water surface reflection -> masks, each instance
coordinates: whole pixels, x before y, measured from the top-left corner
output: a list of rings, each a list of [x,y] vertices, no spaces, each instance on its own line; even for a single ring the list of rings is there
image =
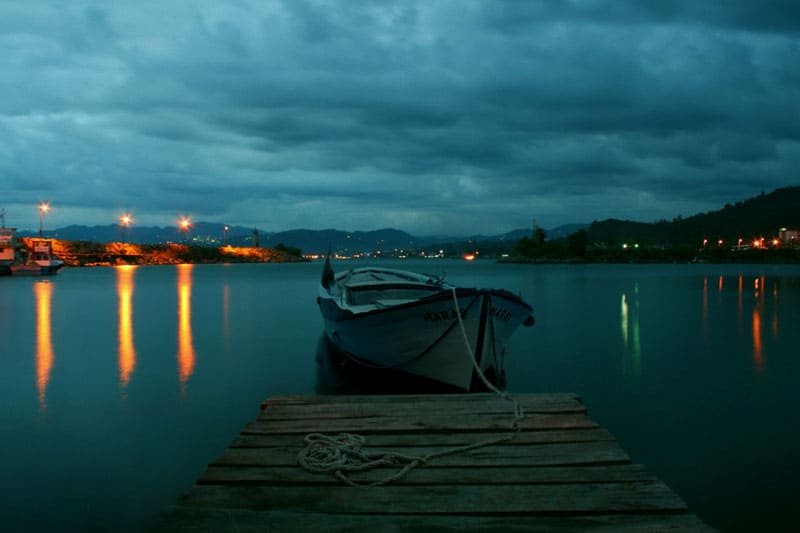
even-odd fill
[[[627,293],[623,292],[621,298],[620,322],[622,340],[625,353],[630,359],[630,367],[626,366],[625,370],[629,372],[634,376],[639,376],[641,373],[641,347],[639,313],[639,288],[638,283],[634,285],[632,302],[630,302]]]
[[[223,317],[222,324],[222,334],[226,353],[230,351],[230,289],[229,284],[225,282],[222,288],[222,313]]]
[[[37,308],[36,367],[36,381],[40,413],[47,410],[46,391],[50,379],[54,358],[51,334],[51,314],[52,284],[48,281],[33,283]]]
[[[118,302],[118,351],[119,385],[123,395],[131,379],[136,363],[136,353],[134,345],[132,297],[134,286],[134,276],[137,266],[116,266]]]
[[[194,371],[196,357],[192,339],[191,310],[192,272],[193,264],[182,264],[177,266],[178,280],[177,279],[178,301],[178,375],[181,392],[185,393],[188,381]]]
[[[771,286],[765,275],[756,276],[752,278],[752,285],[741,274],[736,277],[736,311],[739,339],[746,340],[749,333],[752,350],[752,359],[755,372],[759,374],[763,373],[766,364],[765,341],[765,334],[775,340],[779,338],[780,325],[778,300],[780,284],[778,279],[771,280]],[[703,285],[702,314],[704,336],[708,334],[709,313],[707,293],[708,289],[708,277],[704,277]],[[721,312],[724,305],[722,294],[725,283],[723,277],[719,276],[717,285],[720,296],[718,303]],[[749,292],[748,286],[752,286],[752,298],[748,296]],[[749,328],[744,320],[749,314]],[[748,310],[748,301],[752,302],[752,308]]]

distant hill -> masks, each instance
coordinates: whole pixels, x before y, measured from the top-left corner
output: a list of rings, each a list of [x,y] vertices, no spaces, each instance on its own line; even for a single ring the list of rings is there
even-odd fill
[[[670,221],[647,223],[611,219],[592,223],[588,230],[588,243],[603,243],[611,245],[623,242],[637,242],[641,244],[682,246],[686,245],[699,246],[705,238],[714,243],[721,239],[727,243],[737,243],[740,237],[745,244],[759,237],[769,238],[778,236],[780,228],[800,229],[800,187],[786,187],[733,204],[727,204],[721,209],[684,218],[678,217]]]
[[[193,224],[191,230],[185,235],[176,227],[139,226],[133,225],[125,229],[124,240],[131,243],[144,244],[157,244],[171,242],[181,242],[185,239],[199,239],[201,243],[213,244],[222,241],[224,224],[199,222]],[[80,241],[89,241],[102,243],[123,241],[123,236],[119,224],[110,224],[99,226],[72,225],[44,232],[46,236],[63,240]],[[252,242],[252,229],[239,226],[230,226],[227,235],[226,241],[232,244],[244,245]],[[19,235],[31,237],[36,236],[36,232],[22,231]]]
[[[508,250],[523,236],[530,236],[532,229],[519,229],[504,234],[488,236],[478,235],[467,237],[440,236],[434,237],[417,237],[396,229],[387,228],[370,231],[347,231],[332,229],[320,230],[298,229],[280,232],[266,232],[258,229],[258,244],[263,247],[274,247],[279,244],[300,249],[307,254],[322,254],[329,250],[343,254],[370,253],[377,251],[443,249],[451,253],[459,254],[476,245],[493,252]],[[227,231],[222,230],[226,225],[216,223],[196,222],[184,236],[177,227],[131,226],[125,229],[125,242],[140,244],[156,244],[187,241],[198,245],[219,246],[224,242],[236,246],[252,246],[254,242],[254,228],[239,226],[229,226]],[[119,225],[110,224],[102,226],[88,226],[72,225],[45,232],[45,236],[72,241],[88,241],[102,243],[122,241],[123,236]],[[563,226],[547,231],[548,238],[560,238],[579,229],[587,228],[589,224]],[[21,236],[36,236],[33,231],[20,232]]]
[[[357,231],[351,232],[333,229],[317,230],[299,229],[267,234],[261,241],[261,246],[274,246],[281,243],[290,246],[300,248],[305,253],[324,253],[329,250],[344,254],[371,252],[378,250],[410,249],[419,247],[420,241],[408,233],[394,229],[382,229],[370,231]]]
[[[281,244],[298,249],[307,254],[321,254],[330,251],[350,255],[380,251],[392,253],[396,250],[419,251],[443,250],[449,255],[478,250],[488,256],[510,252],[521,238],[532,236],[532,229],[519,229],[498,235],[475,235],[467,237],[417,237],[400,230],[389,228],[370,231],[317,230],[299,229],[280,232],[267,232],[243,226],[230,226],[224,231],[224,224],[197,222],[187,234],[181,233],[177,227],[156,227],[132,226],[126,229],[125,241],[139,244],[155,244],[186,241],[192,244],[219,246],[224,241],[235,246],[253,246],[257,231],[258,246],[271,248]],[[786,187],[726,206],[720,209],[683,218],[647,223],[625,220],[609,219],[588,224],[569,224],[545,231],[547,241],[560,241],[580,230],[587,230],[586,243],[610,247],[627,242],[661,247],[698,246],[707,238],[710,244],[720,240],[734,244],[741,238],[744,244],[761,237],[770,238],[778,235],[780,228],[800,229],[800,187]],[[111,224],[104,226],[69,226],[45,232],[46,236],[72,241],[113,242],[123,240],[119,225]],[[20,232],[20,236],[34,236],[33,232]]]
[[[531,237],[533,228],[526,228],[524,229],[517,229],[503,234],[490,236],[482,235],[476,235],[468,237],[459,241],[468,240],[475,242],[492,242],[501,241],[515,242],[524,237]],[[548,240],[555,240],[564,238],[573,233],[582,229],[587,229],[590,224],[568,224],[544,231]],[[439,237],[435,242],[445,242],[447,241]],[[454,239],[449,238],[450,242]]]

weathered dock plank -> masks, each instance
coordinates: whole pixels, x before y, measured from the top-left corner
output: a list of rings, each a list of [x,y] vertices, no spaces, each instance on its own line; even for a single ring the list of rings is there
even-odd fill
[[[534,446],[512,446],[501,444],[483,447],[452,455],[447,455],[437,458],[434,463],[438,466],[457,466],[468,467],[491,466],[556,466],[565,465],[623,463],[631,460],[616,442],[610,441],[597,442],[542,444]],[[278,447],[272,448],[266,453],[261,448],[228,448],[212,465],[245,466],[293,466],[297,464],[297,447]],[[382,454],[390,451],[404,455],[423,456],[443,450],[443,447],[415,446],[395,447],[391,449],[366,446],[362,449],[369,454]]]
[[[239,509],[258,511],[278,509],[300,510],[330,514],[342,513],[441,514],[471,515],[478,514],[544,515],[623,512],[682,512],[686,510],[684,502],[660,481],[643,482],[555,485],[496,485],[410,486],[388,485],[377,488],[322,486],[293,486],[283,487],[263,486],[243,487],[196,485],[178,503],[188,506]]]
[[[262,533],[266,531],[296,531],[328,533],[345,531],[355,533],[393,532],[414,533],[427,533],[433,531],[448,533],[503,531],[510,532],[590,531],[600,533],[613,533],[629,531],[648,532],[681,531],[711,531],[696,516],[687,514],[629,515],[584,515],[551,517],[490,515],[486,516],[434,515],[421,516],[384,514],[380,515],[335,514],[283,511],[253,511],[175,506],[152,531],[162,533],[215,533],[229,531],[240,533]]]
[[[414,469],[393,484],[402,485],[510,484],[601,483],[644,481],[656,481],[655,477],[642,466],[633,464],[589,466],[578,469],[572,466],[539,468],[499,467],[469,468],[432,466]],[[334,485],[341,486],[342,482],[333,476],[322,476],[293,467],[262,467],[252,466],[236,467],[211,465],[198,480],[198,484],[241,484],[258,485],[301,484]],[[385,477],[386,472],[381,470],[371,470],[350,475],[354,481],[366,483],[378,481]]]
[[[484,414],[464,415],[451,415],[440,413],[420,412],[417,417],[409,416],[405,417],[375,416],[329,419],[292,419],[258,420],[249,424],[245,427],[244,433],[270,433],[274,432],[303,434],[316,431],[321,427],[328,432],[371,432],[378,433],[419,432],[476,431],[495,432],[507,430],[512,419],[511,415]],[[522,430],[535,430],[581,428],[595,428],[599,426],[584,414],[527,414],[520,424]]]
[[[482,401],[471,400],[459,402],[453,399],[439,400],[433,399],[429,396],[412,400],[406,399],[399,404],[395,395],[395,402],[379,401],[364,403],[325,401],[317,403],[290,403],[267,401],[257,420],[324,418],[393,417],[416,415],[430,411],[440,412],[447,401],[446,412],[453,415],[497,414],[508,413],[513,402],[499,397],[487,398]],[[534,414],[575,413],[586,413],[586,407],[575,397],[534,398],[528,395],[512,398],[522,405],[526,413]]]
[[[262,412],[208,468],[189,491],[154,524],[153,531],[438,531],[540,531],[552,529],[610,531],[685,529],[708,530],[679,497],[641,465],[634,464],[610,433],[591,420],[579,398],[573,394],[516,395],[526,414],[514,431],[513,404],[492,394],[457,394],[445,395],[373,396],[280,396],[264,402]],[[345,431],[364,436],[363,451],[374,454],[396,454],[419,457],[505,436],[511,439],[430,459],[388,484],[370,488],[347,486],[331,473],[312,473],[298,465],[298,454],[305,446],[304,436],[311,433],[337,434]],[[366,484],[384,480],[398,472],[401,465],[388,465],[348,475],[353,482]]]
[[[604,441],[611,441],[615,440],[609,432],[602,428],[583,429],[562,430],[528,431],[519,433],[507,445]],[[298,445],[297,434],[275,434],[271,433],[251,434],[242,433],[232,441],[231,447],[238,448],[260,448],[290,446]],[[433,433],[427,434],[424,442],[431,446],[457,446],[469,444],[486,438],[486,433],[470,432],[453,432],[449,433]],[[378,433],[371,433],[368,438],[369,446],[407,446],[419,444],[420,440],[418,434]]]

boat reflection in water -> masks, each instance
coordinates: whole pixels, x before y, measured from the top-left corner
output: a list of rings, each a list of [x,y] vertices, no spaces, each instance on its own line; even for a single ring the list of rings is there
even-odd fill
[[[188,381],[193,373],[195,364],[195,353],[192,338],[191,315],[191,297],[193,264],[182,264],[177,266],[178,280],[177,279],[178,301],[178,374],[181,393],[185,393]]]
[[[124,398],[126,389],[130,381],[136,365],[136,352],[134,346],[132,297],[134,288],[134,275],[137,267],[132,265],[116,266],[118,302],[118,351],[119,385]]]
[[[317,369],[317,377],[315,391],[319,394],[422,394],[445,393],[462,393],[463,389],[396,370],[376,367],[371,369],[349,359],[340,351],[334,349],[323,331],[318,341],[316,357]]]
[[[33,283],[36,302],[37,318],[36,359],[36,382],[40,412],[44,413],[47,409],[46,396],[47,387],[50,379],[54,358],[51,334],[51,316],[52,284],[46,281]]]

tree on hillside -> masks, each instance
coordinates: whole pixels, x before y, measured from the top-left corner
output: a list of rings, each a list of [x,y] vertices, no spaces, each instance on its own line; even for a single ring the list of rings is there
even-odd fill
[[[534,247],[539,248],[543,246],[545,242],[546,238],[546,233],[542,228],[537,226],[533,231],[533,235],[532,242]]]
[[[588,234],[586,230],[581,229],[567,237],[567,247],[570,256],[579,257],[585,256],[588,239]]]

